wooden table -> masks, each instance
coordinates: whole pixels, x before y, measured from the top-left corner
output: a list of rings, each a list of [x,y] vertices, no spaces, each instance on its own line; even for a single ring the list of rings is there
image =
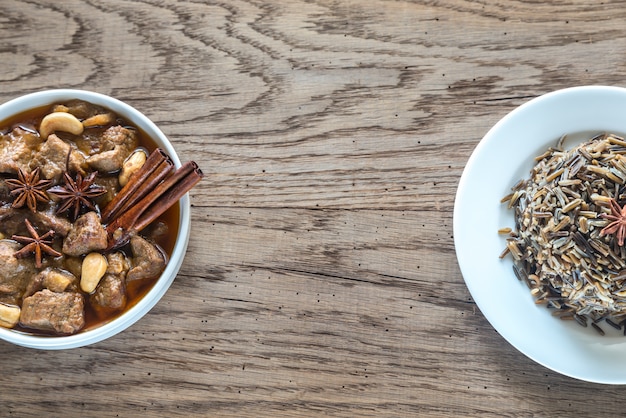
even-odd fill
[[[196,160],[208,176],[192,193],[193,230],[186,259],[175,282],[157,306],[135,325],[109,340],[84,348],[52,352],[24,349],[1,341],[0,416],[20,416],[121,416],[438,416],[603,416],[622,413],[622,388],[581,382],[555,373],[529,360],[497,334],[473,302],[457,265],[452,233],[452,213],[457,184],[471,152],[488,129],[506,113],[535,96],[564,87],[587,84],[621,85],[626,78],[624,21],[626,9],[624,2],[525,2],[312,0],[254,1],[93,0],[83,1],[5,0],[0,5],[0,101],[48,88],[80,88],[108,94],[130,103],[154,120],[173,142],[182,160]]]

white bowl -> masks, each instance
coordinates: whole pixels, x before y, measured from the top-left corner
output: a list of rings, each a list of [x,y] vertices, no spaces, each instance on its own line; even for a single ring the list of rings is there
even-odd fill
[[[117,318],[96,328],[91,329],[68,336],[50,337],[25,334],[8,329],[0,328],[0,339],[25,347],[53,350],[74,348],[89,345],[106,339],[126,329],[145,315],[163,296],[174,280],[182,264],[188,243],[190,231],[190,202],[187,193],[180,201],[180,219],[178,236],[168,263],[163,273],[146,295],[133,306]],[[0,105],[0,121],[27,110],[59,102],[75,99],[79,99],[108,108],[142,130],[161,148],[170,156],[176,167],[182,165],[172,145],[162,131],[147,117],[131,106],[111,97],[102,94],[81,90],[59,89],[38,92],[22,96]]]
[[[454,238],[458,261],[466,284],[475,302],[491,324],[508,342],[531,359],[559,373],[586,381],[611,384],[626,384],[626,336],[604,324],[605,336],[601,336],[590,327],[584,328],[572,321],[564,321],[554,317],[545,306],[535,304],[527,286],[515,278],[510,256],[500,261],[499,256],[505,246],[505,238],[496,233],[500,227],[514,227],[513,212],[499,201],[520,178],[528,178],[530,168],[534,165],[534,157],[542,153],[564,134],[570,134],[567,145],[571,146],[589,139],[594,133],[607,132],[624,136],[626,132],[626,89],[600,86],[587,86],[565,89],[547,94],[527,102],[504,117],[482,139],[470,157],[460,181],[456,197],[453,220]]]

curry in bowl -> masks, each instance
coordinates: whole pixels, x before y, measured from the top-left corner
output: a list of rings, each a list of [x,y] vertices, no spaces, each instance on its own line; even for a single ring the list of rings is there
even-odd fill
[[[0,326],[29,334],[57,336],[69,335],[97,327],[118,317],[135,304],[149,291],[164,270],[178,234],[178,200],[202,178],[203,174],[193,161],[176,168],[167,154],[139,129],[106,108],[79,100],[71,100],[23,112],[0,124]]]

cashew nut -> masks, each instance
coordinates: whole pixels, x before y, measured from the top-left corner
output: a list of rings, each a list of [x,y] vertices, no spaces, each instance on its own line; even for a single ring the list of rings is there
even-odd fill
[[[110,124],[115,121],[115,115],[112,113],[106,113],[104,114],[99,114],[85,119],[82,123],[85,128],[96,126],[102,126]]]
[[[83,291],[87,293],[92,293],[96,288],[107,269],[108,264],[106,259],[101,253],[93,252],[87,255],[83,261],[82,265],[80,286]]]
[[[56,131],[68,132],[77,135],[81,134],[83,131],[83,125],[73,114],[62,112],[54,112],[45,116],[41,122],[39,129],[40,136],[45,140],[52,133]]]
[[[5,304],[0,302],[0,326],[6,328],[13,328],[18,322],[21,314],[21,310],[18,306]]]
[[[141,150],[137,150],[131,154],[124,162],[120,173],[118,179],[120,186],[125,186],[128,182],[131,176],[136,172],[143,166],[146,161],[147,157],[145,152]]]

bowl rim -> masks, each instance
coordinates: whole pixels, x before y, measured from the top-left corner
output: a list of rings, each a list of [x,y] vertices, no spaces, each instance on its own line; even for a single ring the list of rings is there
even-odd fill
[[[118,317],[97,327],[67,336],[44,336],[32,335],[0,327],[0,339],[24,347],[49,350],[71,349],[93,344],[111,337],[130,327],[151,310],[160,300],[174,281],[183,262],[190,236],[191,206],[188,192],[179,201],[180,210],[178,235],[171,255],[164,271],[149,291],[134,305]],[[50,105],[56,102],[74,99],[82,100],[108,108],[141,129],[155,141],[157,145],[165,150],[177,167],[181,166],[180,160],[171,142],[156,124],[144,114],[132,106],[116,98],[101,93],[78,89],[51,89],[26,94],[0,104],[0,121],[5,120],[17,114],[35,107]]]

